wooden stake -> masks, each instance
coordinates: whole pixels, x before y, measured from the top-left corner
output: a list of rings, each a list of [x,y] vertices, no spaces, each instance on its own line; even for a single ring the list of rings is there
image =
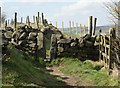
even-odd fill
[[[92,16],[89,16],[88,19],[88,35],[89,33],[91,37],[92,33]]]
[[[72,30],[74,34],[74,21],[72,21]]]
[[[86,35],[86,28],[84,24],[84,35]]]
[[[14,27],[16,31],[17,21],[17,12],[15,12],[14,24]]]
[[[80,26],[80,35],[82,38],[82,32],[81,23]]]
[[[5,28],[7,28],[7,19],[5,22]]]
[[[33,21],[35,25],[35,16],[33,16]]]
[[[28,22],[28,26],[30,26],[30,23],[29,16],[27,16]]]
[[[42,24],[44,24],[44,16],[42,12]]]
[[[38,24],[40,19],[39,16],[40,18],[39,13],[38,11],[38,13]]]
[[[94,22],[93,29],[93,34],[91,35],[95,35],[96,24],[97,18],[94,18]]]
[[[76,23],[76,34],[78,34],[78,23]]]
[[[36,15],[36,20],[37,28],[39,29],[38,19]]]
[[[62,32],[64,32],[64,24],[62,20]]]
[[[23,19],[21,16],[21,25],[23,22],[22,23]]]
[[[69,21],[69,31],[71,34],[71,21]]]

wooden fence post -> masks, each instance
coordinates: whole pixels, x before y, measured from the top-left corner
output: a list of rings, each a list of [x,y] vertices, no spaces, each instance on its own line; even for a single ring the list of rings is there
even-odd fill
[[[1,26],[1,22],[2,24],[1,19],[2,21],[1,16],[1,6],[0,9],[0,28]]]
[[[84,35],[86,35],[86,28],[84,24]]]
[[[38,11],[38,13],[38,24],[40,19],[39,16],[40,18],[39,13]]]
[[[72,21],[72,30],[74,34],[74,21]]]
[[[17,21],[17,12],[15,12],[14,24],[14,27],[16,31]]]
[[[57,27],[57,20],[56,22],[56,29]]]
[[[7,26],[7,19],[5,22],[5,29]]]
[[[95,35],[95,31],[96,27],[97,18],[94,18],[94,22],[93,29],[93,34],[91,35]]]
[[[101,34],[102,30],[100,28],[99,33],[99,61],[101,62],[102,53],[101,50]]]
[[[92,16],[89,16],[88,19],[88,35],[89,33],[91,37],[92,33]]]
[[[42,24],[44,24],[44,16],[42,12]]]
[[[109,36],[109,63],[108,72],[109,76],[111,74],[112,64],[113,61],[112,56],[112,36]],[[113,35],[112,34],[113,30],[111,27],[109,30],[109,34]]]
[[[28,25],[30,28],[30,23],[29,16],[27,16],[28,21]]]
[[[76,23],[76,34],[78,34],[78,23]]]
[[[33,21],[35,25],[35,16],[33,16]]]
[[[62,32],[64,32],[64,24],[62,20]]]
[[[80,35],[82,38],[82,32],[81,23],[80,26]]]
[[[38,19],[36,15],[36,20],[37,28],[39,29]]]
[[[69,31],[71,34],[71,21],[69,21]]]
[[[21,25],[23,22],[22,23],[23,19],[21,16]]]

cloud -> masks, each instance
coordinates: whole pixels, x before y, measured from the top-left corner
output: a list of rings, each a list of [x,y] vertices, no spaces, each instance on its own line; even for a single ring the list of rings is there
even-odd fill
[[[1,0],[4,2],[75,2],[79,1],[86,2],[97,2],[106,1],[110,1],[108,0]]]

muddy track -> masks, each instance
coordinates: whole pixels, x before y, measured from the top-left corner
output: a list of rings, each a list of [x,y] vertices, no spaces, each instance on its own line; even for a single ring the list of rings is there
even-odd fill
[[[80,86],[80,83],[78,83],[78,79],[79,81],[78,77],[74,77],[67,74],[62,73],[59,69],[60,68],[55,66],[53,67],[46,67],[46,71],[47,71],[52,75],[58,76],[58,77],[62,78],[63,81],[66,82],[67,85],[74,86]]]

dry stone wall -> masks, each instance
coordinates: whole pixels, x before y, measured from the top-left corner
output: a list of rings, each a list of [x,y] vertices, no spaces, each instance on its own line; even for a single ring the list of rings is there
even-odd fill
[[[75,37],[67,36],[60,35],[56,35],[57,41],[57,42],[55,41],[54,43],[52,40],[52,45],[53,43],[52,47],[57,50],[53,51],[50,52],[52,53],[52,52],[57,54],[56,58],[57,57],[74,57],[78,58],[82,60],[90,59],[94,60],[98,60],[99,53],[98,48],[99,47],[94,45],[96,38],[96,36],[92,37],[88,34],[85,35],[85,36],[79,39]],[[55,48],[53,46],[54,44]]]
[[[46,57],[45,46],[44,36],[42,32],[41,31],[37,29],[33,29],[33,28],[26,25],[25,26],[21,26],[17,28],[18,29],[13,31],[13,29],[9,27],[8,26],[4,32],[3,30],[3,44],[1,45],[5,45],[12,44],[17,48],[23,51],[27,51],[28,52],[32,55],[37,56],[44,58]]]

